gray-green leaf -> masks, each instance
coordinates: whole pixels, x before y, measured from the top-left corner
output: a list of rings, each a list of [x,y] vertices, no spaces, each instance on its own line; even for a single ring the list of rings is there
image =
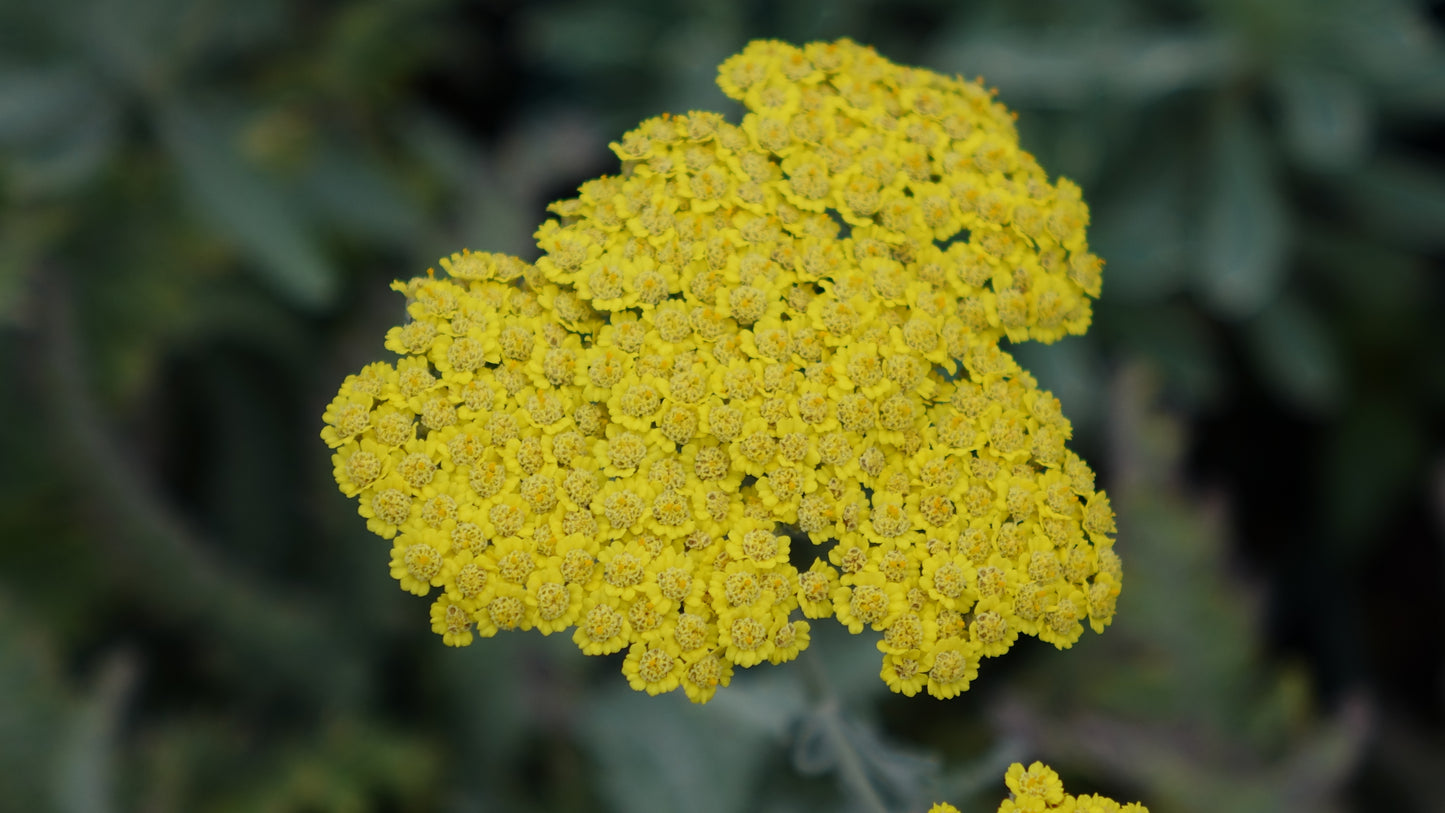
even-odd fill
[[[1282,298],[1268,307],[1248,325],[1246,336],[1260,372],[1266,384],[1294,405],[1316,412],[1326,411],[1338,402],[1342,389],[1341,364],[1331,338],[1322,320],[1305,304],[1292,298]]]
[[[1371,110],[1363,91],[1350,77],[1321,71],[1294,70],[1282,73],[1277,82],[1283,114],[1283,133],[1287,144],[1297,159],[1307,167],[1324,170],[1338,170],[1352,165],[1362,157],[1369,142]]]
[[[158,123],[161,136],[180,169],[185,186],[204,216],[253,259],[251,264],[264,283],[293,305],[315,309],[327,305],[337,292],[336,273],[292,203],[282,191],[238,154],[226,132],[199,112],[177,103],[160,111]]]
[[[749,726],[747,722],[707,706],[692,706],[680,692],[655,697],[619,688],[593,698],[582,724],[581,740],[598,766],[600,785],[612,809],[632,813],[739,813],[750,808],[761,769],[775,750],[769,733]]]
[[[1344,185],[1359,216],[1373,224],[1382,231],[1420,248],[1433,249],[1445,246],[1445,174],[1434,166],[1406,159],[1386,158],[1368,165],[1346,179]]]
[[[1277,184],[1262,135],[1242,111],[1225,112],[1214,134],[1209,164],[1210,178],[1200,229],[1198,288],[1219,314],[1240,319],[1257,312],[1277,294],[1284,274],[1288,232],[1285,203]]]

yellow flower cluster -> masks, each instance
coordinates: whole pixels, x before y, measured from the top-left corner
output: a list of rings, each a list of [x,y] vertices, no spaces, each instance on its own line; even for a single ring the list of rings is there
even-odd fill
[[[1012,764],[1006,773],[1005,782],[1012,795],[1000,804],[997,813],[1043,813],[1048,810],[1063,813],[1148,813],[1148,808],[1139,803],[1121,804],[1109,798],[1094,794],[1075,796],[1065,793],[1060,779],[1054,770],[1036,761],[1026,769],[1019,763]],[[939,803],[932,807],[928,813],[960,813],[952,804]]]
[[[1088,214],[1075,185],[1049,179],[1018,143],[1011,114],[978,85],[895,64],[845,39],[803,47],[757,41],[721,66],[719,85],[750,109],[738,126],[708,112],[650,119],[612,146],[623,162],[621,175],[586,182],[538,231],[539,261],[467,252],[441,262],[450,279],[429,275],[403,284],[410,320],[386,336],[400,362],[371,364],[345,382],[324,417],[338,482],[377,534],[394,541],[391,573],[414,594],[441,590],[432,607],[433,628],[454,646],[509,629],[567,631],[587,655],[628,650],[622,669],[634,688],[656,694],[680,686],[702,703],[740,667],[791,660],[810,640],[807,619],[834,617],[853,631],[881,631],[882,677],[895,692],[951,697],[969,687],[981,658],[1001,655],[1022,633],[1069,647],[1087,620],[1098,631],[1112,619],[1122,571],[1112,548],[1113,512],[1086,464],[1064,447],[1072,431],[1054,399],[999,346],[1001,339],[1050,341],[1087,328],[1102,265],[1084,242]]]

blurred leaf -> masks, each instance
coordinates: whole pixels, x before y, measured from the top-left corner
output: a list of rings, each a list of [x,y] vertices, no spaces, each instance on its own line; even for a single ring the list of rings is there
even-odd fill
[[[309,308],[325,307],[334,297],[338,283],[335,270],[331,267],[313,236],[284,193],[243,160],[215,121],[177,103],[163,109],[159,118],[160,134],[179,167],[188,189],[205,216],[249,254],[262,281],[293,305]]]
[[[797,675],[770,671],[764,674],[739,676],[727,691],[720,691],[706,706],[714,712],[728,717],[745,729],[765,734],[779,744],[787,741],[795,724],[807,712],[807,699]]]
[[[210,4],[199,4],[181,0],[128,0],[122,3],[111,0],[75,0],[75,2],[46,4],[55,12],[56,26],[73,34],[88,61],[97,66],[107,76],[123,82],[134,90],[146,94],[161,92],[177,65],[177,58],[190,43],[194,15],[208,13]]]
[[[8,595],[0,594],[0,699],[0,777],[5,777],[0,789],[0,807],[17,810],[44,810],[52,789],[45,784],[51,777],[56,747],[69,705],[73,702],[60,675],[51,641],[12,608]]]
[[[1257,667],[1258,622],[1244,584],[1230,581],[1223,562],[1222,539],[1195,506],[1164,496],[1141,481],[1140,498],[1132,499],[1133,490],[1123,487],[1109,491],[1120,506],[1128,572],[1116,624],[1101,641],[1102,649],[1092,650],[1092,657],[1108,661],[1110,648],[1121,645],[1134,654],[1081,692],[1097,699],[1077,705],[1082,709],[1102,705],[1138,721],[1176,720],[1211,732],[1237,724],[1250,715],[1239,707],[1257,687],[1252,675]],[[1173,473],[1154,471],[1145,476],[1167,481]],[[1172,450],[1165,454],[1177,461],[1180,452]],[[1153,448],[1143,456],[1159,455]]]
[[[1174,305],[1159,305],[1146,310],[1136,309],[1114,312],[1107,299],[1099,304],[1098,328],[1112,332],[1125,358],[1144,358],[1157,365],[1170,395],[1198,409],[1207,408],[1227,397],[1224,361],[1221,359],[1218,340],[1207,323],[1193,310]]]
[[[1232,109],[1224,113],[1215,127],[1207,171],[1210,182],[1200,223],[1198,283],[1205,298],[1222,315],[1239,318],[1255,313],[1276,295],[1283,281],[1288,230],[1285,201],[1275,179],[1263,136],[1245,112]]]
[[[1319,800],[1334,796],[1351,781],[1354,770],[1371,739],[1371,709],[1367,700],[1357,696],[1347,698],[1333,718],[1313,727],[1312,736],[1293,752],[1278,781],[1278,794],[1283,800],[1303,806],[1310,800]],[[1312,809],[1318,804],[1307,804]]]
[[[464,188],[474,183],[477,165],[483,161],[482,149],[448,121],[422,108],[408,110],[402,118],[401,134],[413,160],[421,163],[440,179],[449,184]]]
[[[60,4],[32,3],[13,3],[0,3],[0,54],[8,60],[18,61],[45,59],[58,50],[52,17],[60,17]]]
[[[435,809],[425,802],[437,792],[436,782],[442,757],[432,745],[369,720],[339,719],[321,726],[307,739],[272,748],[262,756],[264,769],[239,778],[234,770],[225,773],[233,792],[215,807],[222,813],[243,813],[262,810],[277,813],[353,813],[379,809],[378,799],[393,799],[403,802],[402,809]]]
[[[1435,165],[1411,159],[1388,157],[1377,160],[1342,179],[1344,189],[1351,197],[1350,203],[1359,218],[1373,225],[1385,234],[1422,249],[1437,249],[1445,246],[1445,174]]]
[[[1142,102],[1184,89],[1212,85],[1232,75],[1241,68],[1244,54],[1228,35],[1217,30],[1174,30],[1166,33],[1148,34],[1127,39],[1110,49],[1109,56],[1113,59],[1111,83],[1114,92],[1136,102]]]
[[[48,195],[70,191],[90,180],[108,161],[117,141],[118,112],[108,100],[101,98],[80,110],[46,138],[32,142],[17,150],[9,170],[11,186],[19,196]]]
[[[1327,327],[1313,309],[1294,298],[1284,297],[1272,303],[1245,327],[1245,335],[1263,382],[1292,404],[1316,413],[1327,411],[1339,402],[1344,386],[1341,362]]]
[[[1379,90],[1378,105],[1388,113],[1405,118],[1438,118],[1445,115],[1445,54],[1437,51],[1425,65],[1416,73],[1391,82]]]
[[[800,668],[810,661],[825,670],[828,689],[838,700],[843,708],[857,710],[872,707],[880,697],[888,695],[885,685],[879,678],[880,656],[875,648],[859,644],[858,636],[853,635],[842,625],[824,620],[812,623],[810,647],[798,662]]]
[[[118,111],[114,100],[105,96],[87,72],[73,65],[43,69],[23,69],[0,72],[0,148],[6,148],[8,190],[22,198],[67,192],[87,181],[107,162],[116,143]]]
[[[421,247],[423,257],[445,256],[461,247],[526,254],[532,249],[530,237],[536,226],[516,204],[517,192],[496,181],[496,170],[486,154],[463,133],[442,118],[417,110],[414,115],[408,116],[403,133],[414,158],[427,166],[452,198],[453,221],[447,233],[439,236],[436,242]]]
[[[944,39],[946,44],[929,57],[928,64],[948,72],[982,76],[988,85],[998,87],[1010,105],[1068,108],[1084,107],[1109,94],[1138,104],[1184,89],[1213,85],[1240,69],[1241,53],[1234,43],[1213,30],[1126,30],[1060,31],[1048,35],[991,27]]]
[[[1085,197],[1093,208],[1096,225],[1090,232],[1090,242],[1094,240],[1097,233],[1097,218],[1101,206],[1107,206],[1100,193],[1105,193],[1120,176],[1109,164],[1110,153],[1118,147],[1118,140],[1130,131],[1129,123],[1117,116],[1110,106],[1101,105],[1084,111],[1038,111],[1020,110],[1018,122],[1022,146],[1034,154],[1042,166],[1046,166],[1054,177],[1066,177],[1078,183],[1085,191]],[[1100,175],[1106,170],[1110,173],[1106,178]]]
[[[1333,5],[1329,14],[1315,16],[1330,24],[1329,55],[1333,60],[1344,62],[1351,71],[1380,83],[1415,79],[1441,57],[1439,30],[1433,26],[1418,2],[1411,0],[1341,0]],[[1311,3],[1306,5],[1310,12],[1318,12]]]
[[[60,763],[56,783],[57,808],[64,813],[105,813],[118,809],[116,763],[121,753],[119,739],[121,718],[136,681],[136,665],[132,657],[122,653],[114,653],[103,665],[90,697],[84,699],[73,712],[73,718],[63,732],[59,755]]]
[[[1293,70],[1282,73],[1276,83],[1283,110],[1283,134],[1287,145],[1303,165],[1319,170],[1339,170],[1355,164],[1362,158],[1368,145],[1371,127],[1371,108],[1362,90],[1349,76],[1319,71]]]
[[[593,72],[633,63],[632,55],[648,52],[646,42],[661,24],[656,15],[639,9],[629,9],[623,4],[601,4],[576,3],[568,5],[535,6],[524,17],[520,34],[525,52],[542,63],[577,72]]]
[[[475,646],[459,649],[450,648],[432,654],[440,664],[439,674],[442,691],[448,696],[456,697],[456,711],[449,720],[455,727],[450,738],[461,752],[461,758],[487,764],[503,763],[510,754],[522,749],[533,719],[529,690],[530,670],[520,667],[539,657],[539,651],[556,648],[558,636],[539,641],[523,639],[519,636],[498,636],[485,642],[487,647]],[[413,613],[407,615],[407,622],[414,622]],[[387,598],[395,602],[395,594],[389,592]],[[496,664],[508,664],[509,668],[496,668]]]
[[[698,108],[727,111],[730,100],[725,99],[716,85],[717,66],[736,51],[739,43],[746,41],[745,21],[737,18],[746,15],[742,9],[725,4],[718,4],[716,10],[672,28],[658,45],[659,74],[667,80],[658,100],[660,108],[666,110],[682,110]],[[815,9],[806,9],[816,17],[820,16]],[[621,125],[628,129],[635,124],[630,122]],[[835,30],[844,31],[851,29],[844,27]]]
[[[66,212],[46,207],[12,212],[0,223],[0,326],[11,327],[25,324],[34,319],[34,312],[29,302],[31,280],[38,273],[42,256],[65,229]]]
[[[777,754],[769,733],[737,717],[722,714],[708,706],[691,705],[680,692],[654,697],[622,688],[595,693],[582,719],[581,742],[597,764],[599,785],[614,810],[629,813],[675,813],[681,809],[698,813],[740,813],[754,805],[757,781],[766,762]]]
[[[347,95],[366,109],[395,96],[410,96],[413,92],[398,86],[398,82],[413,71],[448,64],[450,70],[474,64],[457,52],[476,47],[476,31],[467,29],[449,32],[455,39],[439,38],[429,29],[437,23],[436,10],[453,4],[435,0],[383,2],[359,2],[339,5],[326,21],[324,39],[313,56],[304,60],[315,72],[315,77],[333,92]],[[492,76],[484,74],[480,76],[467,76],[460,81],[488,82]],[[408,31],[410,36],[398,38],[397,31]],[[283,8],[295,6],[282,0]]]
[[[1162,160],[1141,164],[1138,171],[1116,180],[1113,197],[1095,209],[1096,222],[1092,229],[1090,241],[1095,251],[1106,260],[1104,292],[1108,298],[1144,301],[1157,300],[1174,293],[1186,283],[1188,272],[1186,163],[1178,156],[1169,156]]]
[[[43,69],[19,69],[0,72],[0,144],[31,141],[49,136],[83,113],[84,108],[95,103],[98,94],[88,73],[73,65]]]
[[[187,33],[181,54],[182,60],[206,60],[245,57],[257,50],[274,47],[279,43],[286,43],[296,24],[297,8],[285,0],[247,0],[243,2],[212,2],[201,4],[180,0],[180,12],[172,11],[172,16],[186,15]]]
[[[1421,258],[1396,246],[1353,232],[1342,233],[1331,224],[1316,223],[1303,233],[1299,242],[1302,261],[1321,271],[1342,300],[1370,321],[1377,322],[1380,333],[1399,336],[1402,322],[1419,323],[1413,312],[1429,306],[1428,273]]]
[[[301,190],[318,216],[356,236],[373,239],[395,247],[408,248],[414,245],[425,225],[421,212],[405,192],[372,161],[361,155],[351,153],[343,147],[327,146],[315,155],[302,182]]]

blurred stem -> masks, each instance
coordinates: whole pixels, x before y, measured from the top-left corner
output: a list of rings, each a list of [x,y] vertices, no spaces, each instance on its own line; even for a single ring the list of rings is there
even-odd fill
[[[862,755],[858,751],[846,731],[841,702],[828,679],[827,671],[813,646],[800,653],[799,660],[804,666],[804,674],[813,703],[813,715],[823,736],[831,746],[837,760],[836,766],[841,782],[862,801],[863,808],[871,813],[890,813],[889,809],[868,775]]]
[[[73,303],[63,273],[44,274],[35,296],[41,313],[39,333],[43,391],[48,413],[57,421],[58,437],[77,483],[79,497],[99,503],[116,524],[97,535],[120,559],[135,595],[161,613],[216,628],[217,638],[238,643],[245,653],[319,688],[318,678],[327,672],[315,668],[331,648],[317,619],[299,608],[264,592],[228,570],[165,501],[115,440],[88,384]]]

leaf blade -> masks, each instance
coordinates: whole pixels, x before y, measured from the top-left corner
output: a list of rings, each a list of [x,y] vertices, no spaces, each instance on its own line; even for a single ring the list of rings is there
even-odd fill
[[[184,185],[203,216],[250,258],[249,265],[265,285],[291,304],[308,309],[321,309],[333,300],[339,287],[336,273],[288,197],[253,168],[231,147],[221,128],[194,110],[175,103],[162,110],[158,122],[161,137],[180,171]]]

